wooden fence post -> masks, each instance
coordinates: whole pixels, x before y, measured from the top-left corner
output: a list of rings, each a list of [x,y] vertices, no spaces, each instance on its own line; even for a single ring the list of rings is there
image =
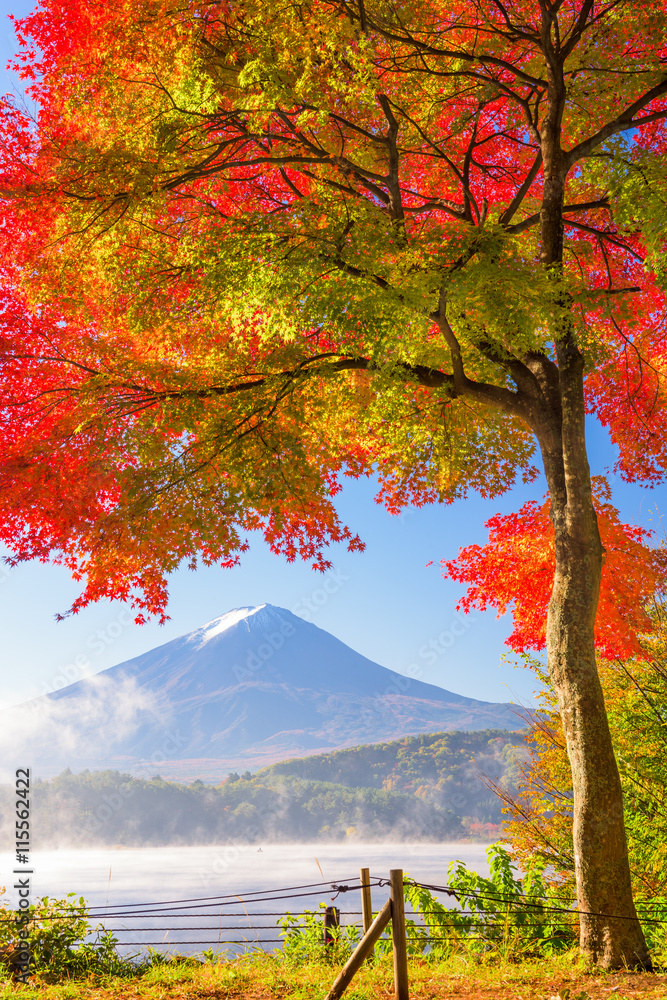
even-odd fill
[[[391,922],[392,926],[395,1000],[409,1000],[409,993],[405,920],[403,869],[390,870],[390,897],[370,925],[366,927],[367,906],[363,905],[364,935],[344,967],[339,974],[325,1000],[339,1000],[354,976],[364,962],[371,954],[385,927]],[[361,869],[362,900],[365,889],[370,894],[368,869]]]
[[[324,936],[323,941],[325,948],[329,947],[333,944],[335,939],[332,931],[340,926],[340,909],[334,906],[327,906],[325,911],[324,924]]]
[[[370,873],[368,868],[361,868],[360,873],[362,912],[363,931],[365,935],[368,931],[372,922],[372,908],[370,878]],[[374,957],[374,947],[368,955],[368,961],[372,961]]]
[[[374,945],[391,919],[391,900],[387,900],[346,964],[339,974],[327,996],[326,1000],[339,1000],[354,976],[372,950]]]
[[[391,897],[390,895],[393,947],[394,980],[395,986],[395,1000],[409,1000],[409,994],[404,902],[404,885],[402,869],[392,869],[390,874]]]

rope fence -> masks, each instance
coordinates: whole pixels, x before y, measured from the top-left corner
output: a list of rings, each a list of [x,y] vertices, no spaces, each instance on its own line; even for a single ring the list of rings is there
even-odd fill
[[[332,902],[345,894],[389,888],[390,880],[385,877],[368,875],[363,883],[358,877],[212,896],[85,907],[85,918],[117,938],[119,947],[172,947],[181,946],[253,947],[257,945],[282,946],[286,938],[306,929],[298,923],[310,912],[300,907],[298,912],[286,914],[285,909],[264,910],[266,904],[318,898],[321,904],[325,895]],[[624,921],[637,919],[655,925],[666,925],[667,920],[642,914],[640,918],[624,915],[581,911],[575,906],[552,906],[553,900],[522,899],[516,892],[511,899],[504,895],[466,890],[465,896],[495,908],[484,913],[461,906],[460,891],[450,886],[427,883],[405,878],[404,885],[425,890],[435,896],[446,896],[451,905],[437,909],[405,909],[407,941],[426,941],[426,946],[459,938],[463,932],[467,940],[485,939],[511,917],[544,915],[552,927],[573,930],[577,918],[583,915]],[[340,911],[336,908],[335,927],[357,929],[360,934],[366,931],[368,922],[363,910]],[[77,919],[70,904],[52,908],[49,913],[31,917],[34,925]],[[171,933],[204,933],[201,938],[171,939]],[[0,912],[0,922],[15,919],[11,912]],[[164,934],[161,939],[147,939],[144,935]],[[452,920],[443,919],[446,909],[451,909]],[[259,938],[259,932],[274,932]],[[212,924],[211,916],[219,919]],[[252,910],[253,905],[263,909]]]

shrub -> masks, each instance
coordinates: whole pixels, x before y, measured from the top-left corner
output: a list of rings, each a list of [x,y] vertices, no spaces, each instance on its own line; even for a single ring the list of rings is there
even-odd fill
[[[576,915],[558,911],[563,905],[543,878],[545,863],[540,859],[528,864],[524,878],[517,878],[509,853],[497,843],[487,850],[491,875],[486,878],[469,869],[460,861],[451,862],[448,871],[448,886],[455,891],[461,909],[447,908],[428,890],[409,882],[405,886],[406,900],[413,909],[422,915],[426,926],[423,949],[434,959],[446,958],[457,951],[479,954],[497,953],[502,958],[514,960],[532,955],[551,955],[568,950],[575,944]]]
[[[91,928],[88,907],[82,896],[75,900],[75,893],[69,893],[65,899],[40,898],[26,910],[29,917],[27,927],[30,945],[30,972],[45,973],[55,978],[67,978],[89,973],[110,973],[119,974],[130,968],[130,963],[116,954],[117,939],[100,925]],[[4,908],[0,911],[0,946],[7,954],[18,939],[23,918],[18,911]]]
[[[307,910],[301,914],[295,915],[287,913],[277,921],[282,928],[281,935],[284,939],[282,947],[282,955],[288,963],[299,964],[309,961],[320,961],[324,959],[334,964],[345,964],[360,939],[360,929],[353,924],[330,929],[330,943],[324,947],[324,919],[325,903],[320,903],[317,910]]]

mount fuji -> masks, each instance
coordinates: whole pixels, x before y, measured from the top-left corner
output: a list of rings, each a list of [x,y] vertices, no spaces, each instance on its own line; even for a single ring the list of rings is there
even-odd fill
[[[281,608],[263,605],[234,609],[190,633],[58,691],[3,713],[0,728],[12,736],[13,757],[17,753],[16,732],[27,733],[27,751],[37,776],[49,777],[66,767],[113,768],[145,776],[156,772],[181,780],[219,780],[231,770],[252,769],[285,759],[441,730],[518,729],[523,725],[513,706],[474,700],[396,673],[364,657],[327,632]]]

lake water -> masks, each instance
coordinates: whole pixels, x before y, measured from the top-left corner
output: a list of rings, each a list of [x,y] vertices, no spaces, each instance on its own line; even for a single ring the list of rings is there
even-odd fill
[[[481,874],[487,874],[486,845],[458,843],[434,844],[371,844],[348,843],[248,846],[232,846],[90,849],[35,852],[31,859],[31,899],[43,896],[61,898],[71,891],[89,901],[95,919],[114,931],[126,952],[139,952],[149,944],[159,950],[191,954],[237,941],[231,950],[259,947],[269,950],[278,944],[277,917],[288,910],[297,913],[322,903],[340,907],[342,923],[360,920],[361,901],[358,889],[336,895],[331,885],[359,884],[359,867],[369,867],[372,878],[388,878],[390,868],[401,868],[418,881],[436,885],[446,885],[448,863],[456,858]],[[15,908],[18,894],[13,888],[15,856],[3,852],[0,856],[0,882],[8,887],[3,901]],[[378,910],[388,896],[387,887],[372,887],[373,908]]]

